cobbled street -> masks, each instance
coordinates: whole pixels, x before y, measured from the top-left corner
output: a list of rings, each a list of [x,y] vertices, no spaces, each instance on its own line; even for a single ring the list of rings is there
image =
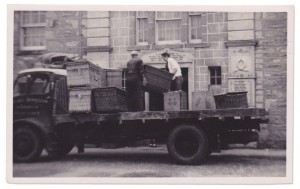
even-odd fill
[[[286,173],[286,155],[284,150],[268,150],[246,149],[238,149],[224,150],[220,153],[212,153],[208,158],[206,162],[201,165],[191,166],[175,164],[168,155],[167,150],[165,146],[160,146],[156,148],[143,147],[131,148],[107,149],[87,148],[83,154],[77,154],[77,150],[75,147],[71,153],[61,159],[53,160],[49,160],[45,154],[41,157],[40,161],[32,163],[13,163],[13,176],[16,177],[284,177]]]

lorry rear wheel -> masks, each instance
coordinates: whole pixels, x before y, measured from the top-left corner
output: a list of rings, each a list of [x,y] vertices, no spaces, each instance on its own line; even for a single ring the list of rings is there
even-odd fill
[[[43,149],[43,143],[40,137],[37,132],[33,129],[29,127],[22,127],[18,128],[14,128],[13,139],[13,157],[14,161],[19,162],[31,162],[37,160],[41,154],[41,153]]]
[[[207,156],[208,152],[208,139],[206,133],[200,128],[193,125],[180,125],[172,130],[168,138],[167,148],[169,153],[175,161],[181,164],[198,164],[202,162]]]

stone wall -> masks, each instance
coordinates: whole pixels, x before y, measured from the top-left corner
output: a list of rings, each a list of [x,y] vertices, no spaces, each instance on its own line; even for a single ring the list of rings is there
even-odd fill
[[[203,47],[196,47],[195,50],[195,91],[208,91],[209,83],[209,71],[208,66],[221,66],[222,76],[222,82],[221,91],[225,92],[228,88],[227,84],[228,62],[228,51],[225,45],[228,39],[228,34],[227,13],[219,12],[215,13],[207,13],[203,14],[202,19],[203,24],[202,27],[202,31],[203,38],[202,43],[207,44]]]
[[[260,147],[273,148],[286,148],[286,111],[287,69],[287,13],[274,13],[271,12],[267,13],[255,13],[255,34],[258,44],[255,51],[256,55],[256,65],[263,68],[263,87],[265,107],[268,108],[270,115],[270,123],[262,127],[260,142]]]
[[[127,62],[130,58],[130,51],[128,51],[128,47],[134,45],[135,45],[135,12],[131,11],[113,11],[111,12],[110,13],[110,33],[111,35],[110,40],[110,44],[112,48],[112,50],[110,54],[110,67],[121,68],[125,68]]]
[[[46,17],[46,26],[45,30],[46,38],[46,50],[36,51],[20,51],[20,34],[21,30],[20,25],[20,12],[16,11],[14,15],[14,51],[14,79],[18,72],[23,69],[30,68],[37,66],[41,66],[38,60],[38,58],[41,54],[49,52],[66,53],[75,54],[79,54],[82,49],[86,46],[86,40],[84,36],[79,36],[81,32],[79,29],[79,23],[83,29],[86,23],[85,19],[79,20],[79,16],[86,17],[86,12],[81,12],[81,16],[78,11],[51,11],[47,12]]]

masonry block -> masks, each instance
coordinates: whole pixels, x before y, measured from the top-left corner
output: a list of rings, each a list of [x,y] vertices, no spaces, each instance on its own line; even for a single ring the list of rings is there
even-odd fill
[[[210,24],[206,25],[208,26],[208,33],[218,33],[219,31],[219,24]]]
[[[107,28],[94,28],[96,29],[92,28],[94,29],[87,29],[87,37],[96,37],[105,36],[109,36],[109,29]]]
[[[217,12],[215,15],[215,22],[223,22],[224,18],[223,12]]]
[[[92,46],[109,46],[109,38],[107,37],[103,38],[88,38],[87,41],[87,46],[91,47]]]
[[[213,50],[201,50],[200,53],[200,58],[212,58],[213,56]]]
[[[87,22],[87,28],[105,27],[109,27],[109,19],[107,18],[99,18],[95,19],[88,19]]]
[[[243,20],[250,19],[254,19],[254,13],[252,12],[229,12],[228,15],[228,21],[231,20]]]
[[[287,19],[287,13],[285,12],[266,12],[262,13],[262,18],[265,19],[280,19],[278,18],[283,19]]]
[[[207,23],[214,23],[215,22],[215,18],[213,17],[215,17],[215,13],[208,13],[207,16]]]
[[[109,17],[109,12],[107,11],[88,11],[87,14],[87,18],[96,18]]]
[[[236,30],[253,30],[254,28],[254,20],[243,20],[241,21],[229,21],[228,24],[228,29],[229,31]]]
[[[228,50],[215,50],[213,51],[214,53],[214,57],[228,57]]]
[[[245,31],[232,31],[228,32],[228,40],[250,40],[254,39],[254,30],[247,30]]]
[[[220,33],[227,32],[228,32],[228,23],[219,23],[219,31]]]

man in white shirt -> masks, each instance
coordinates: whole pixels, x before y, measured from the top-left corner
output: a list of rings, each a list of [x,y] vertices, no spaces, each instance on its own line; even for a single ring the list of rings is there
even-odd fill
[[[170,54],[166,52],[165,51],[162,55],[163,60],[167,63],[166,66],[166,70],[173,74],[174,74],[173,80],[171,84],[171,91],[177,91],[182,90],[183,79],[181,69],[177,61],[170,57]]]

